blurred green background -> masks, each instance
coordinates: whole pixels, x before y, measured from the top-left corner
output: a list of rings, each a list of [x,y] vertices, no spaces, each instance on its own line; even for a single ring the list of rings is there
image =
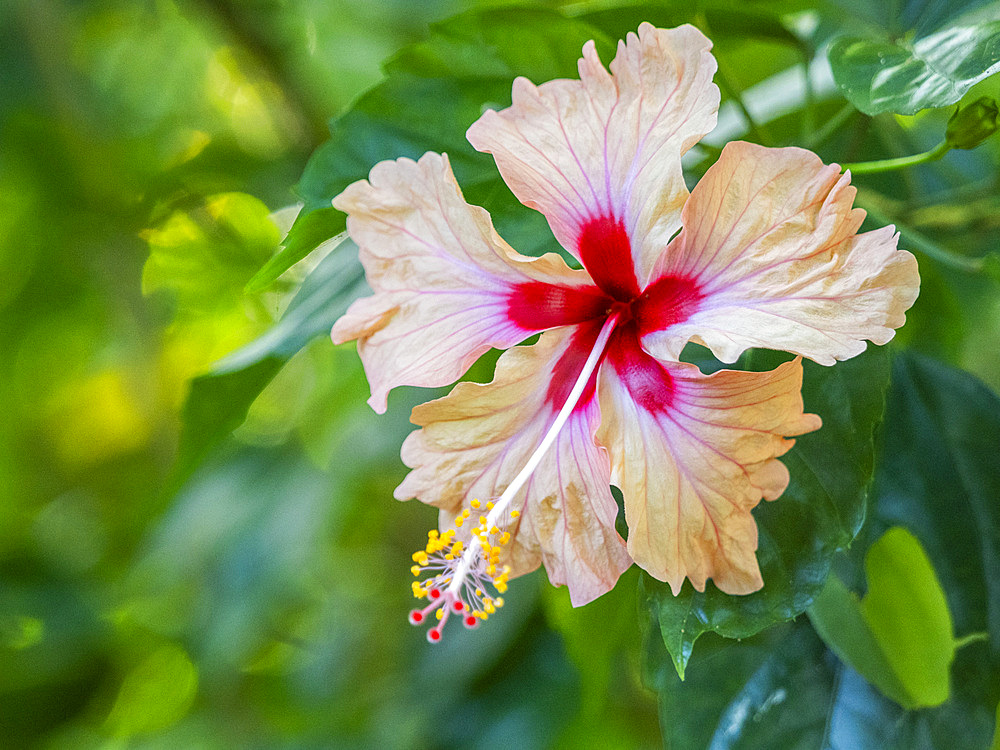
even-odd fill
[[[400,47],[426,35],[428,23],[474,5],[456,0],[9,0],[0,4],[0,509],[0,748],[431,747],[517,738],[517,747],[546,746],[605,712],[605,685],[633,715],[618,739],[627,746],[657,743],[656,700],[639,686],[637,659],[608,655],[583,676],[573,666],[573,642],[551,635],[547,622],[568,619],[564,592],[545,592],[537,575],[518,583],[504,616],[469,640],[459,631],[431,653],[422,632],[407,625],[409,557],[437,516],[430,508],[392,502],[391,490],[404,474],[397,450],[409,427],[405,403],[380,420],[366,407],[367,385],[351,347],[338,351],[323,336],[296,356],[259,399],[238,434],[199,459],[193,476],[175,470],[182,407],[192,377],[266,329],[287,303],[285,287],[248,299],[243,284],[277,250],[280,234],[267,214],[287,229],[305,160],[326,136],[326,122],[380,78],[379,64]],[[632,653],[639,649],[632,579],[623,621],[611,600],[585,618],[619,628]],[[623,721],[612,719],[601,731],[612,737]]]
[[[454,630],[434,649],[408,624],[410,555],[437,519],[431,508],[391,500],[405,469],[398,458],[411,406],[429,395],[412,388],[393,394],[388,413],[379,418],[364,404],[369,391],[353,346],[335,348],[323,334],[301,349],[259,346],[222,376],[200,379],[218,360],[263,335],[287,312],[307,308],[297,291],[320,291],[339,271],[319,250],[261,293],[243,292],[249,279],[275,254],[301,199],[328,187],[317,170],[295,191],[309,157],[328,137],[327,122],[382,78],[380,64],[406,45],[427,38],[429,24],[462,11],[499,3],[446,0],[0,0],[0,546],[0,748],[213,748],[662,747],[656,696],[643,685],[637,573],[630,570],[613,592],[579,611],[540,572],[513,582],[504,612],[474,634]],[[823,69],[827,41],[866,23],[860,0],[716,2],[706,16],[724,72],[723,136],[710,137],[689,172],[701,173],[726,137],[811,146],[828,162],[885,158],[929,150],[941,138],[950,111],[864,117],[846,103]],[[1000,299],[996,257],[1000,149],[996,138],[974,151],[954,151],[937,164],[854,180],[875,225],[896,222],[921,262],[922,294],[893,346],[935,356],[1000,388]],[[605,45],[647,18],[665,27],[690,19],[692,3],[558,2],[606,33]],[[856,672],[842,672],[801,619],[758,642],[814,657],[836,689],[851,699]],[[988,734],[1000,684],[992,673],[972,683],[977,712],[953,719]],[[660,686],[665,725],[680,685],[662,655],[647,653],[648,681]],[[546,242],[544,223],[516,207],[518,219],[496,212],[498,226]],[[391,108],[410,67],[434,69],[434,46],[412,54],[384,99]],[[706,635],[704,676],[726,682],[727,669],[712,671],[723,641]],[[932,17],[949,3],[907,1],[914,17]],[[983,80],[962,101],[1000,94],[1000,79]],[[761,129],[746,126],[733,93],[741,90]],[[392,134],[394,110],[381,122],[377,95],[365,115]],[[915,443],[907,433],[888,445],[909,461]],[[1000,548],[993,526],[979,522],[983,549]],[[576,58],[573,49],[541,49],[537,59]],[[823,738],[826,707],[819,704],[810,732]],[[508,90],[510,74],[485,72],[491,86]],[[885,0],[871,14],[895,19],[895,2]],[[916,387],[895,396],[902,403],[924,403]],[[803,736],[789,710],[785,737]],[[801,85],[804,64],[812,61],[812,90]],[[261,390],[245,419],[241,397]],[[960,580],[982,583],[962,559]],[[363,148],[396,150],[390,137]],[[964,0],[961,10],[998,6]],[[989,664],[971,649],[968,664]],[[472,375],[489,376],[489,360]]]

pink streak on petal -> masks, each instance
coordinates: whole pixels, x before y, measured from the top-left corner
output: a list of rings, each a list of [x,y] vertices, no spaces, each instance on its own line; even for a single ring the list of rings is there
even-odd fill
[[[715,126],[720,91],[711,81],[716,68],[709,41],[691,25],[663,31],[645,23],[618,45],[616,57],[605,69],[592,42],[585,44],[579,66],[580,80],[554,80],[536,86],[522,77],[514,82],[511,107],[501,111],[488,111],[468,130],[467,138],[477,150],[492,153],[507,184],[522,203],[544,213],[557,240],[571,253],[579,253],[578,241],[582,227],[595,217],[616,217],[629,237],[633,271],[641,288],[659,254],[680,225],[680,210],[688,195],[681,168],[680,157]],[[601,287],[618,296],[631,288],[628,283]]]
[[[455,381],[475,360],[491,347],[507,348],[546,326],[534,327],[527,315],[511,320],[510,300],[514,289],[530,284],[537,298],[544,295],[537,290],[550,285],[560,290],[556,296],[573,297],[577,288],[585,299],[596,289],[585,272],[570,270],[555,253],[537,259],[519,255],[497,235],[487,212],[464,201],[445,155],[428,153],[417,162],[407,159],[381,162],[372,169],[369,180],[358,181],[333,200],[335,207],[348,213],[347,229],[360,248],[359,255],[374,295],[356,301],[335,324],[331,335],[336,344],[355,339],[373,392],[369,404],[379,413],[385,410],[388,391],[399,385],[440,386]]]
[[[554,361],[545,397],[546,404],[558,411],[566,401],[594,346],[601,329],[604,319],[579,326],[573,331],[562,354]],[[582,394],[576,408],[578,410],[586,409],[593,397],[596,381],[597,369]]]
[[[607,365],[613,368],[633,400],[647,412],[654,413],[669,411],[673,403],[674,395],[674,383],[669,371],[656,360],[643,351],[638,340],[636,323],[632,321],[617,329],[609,344],[606,359]]]
[[[629,535],[628,548],[636,562],[655,577],[668,582],[676,594],[687,577],[697,590],[703,590],[709,577],[724,593],[746,594],[763,585],[755,555],[758,531],[750,511],[763,499],[773,500],[782,494],[789,481],[787,469],[778,460],[795,442],[786,438],[819,429],[820,419],[804,412],[801,397],[801,360],[791,361],[768,373],[722,371],[707,377],[685,363],[659,363],[672,379],[672,400],[665,410],[661,399],[633,393],[656,373],[648,364],[641,367],[642,380],[626,367],[613,365],[610,351],[598,385],[603,418],[597,437],[611,455],[613,475],[624,496]],[[645,362],[640,355],[622,357],[636,348],[623,337],[617,360]]]
[[[642,344],[659,358],[677,358],[688,339],[705,344],[724,362],[732,362],[748,347],[761,347],[791,351],[826,365],[861,353],[869,340],[880,345],[891,339],[917,295],[920,281],[912,254],[896,249],[897,238],[891,226],[858,235],[865,212],[852,208],[855,190],[837,166],[825,166],[813,153],[795,148],[770,149],[746,143],[729,143],[698,185],[684,209],[684,228],[657,263],[653,276],[683,276],[696,282],[704,296],[695,312],[667,330],[647,331]]]

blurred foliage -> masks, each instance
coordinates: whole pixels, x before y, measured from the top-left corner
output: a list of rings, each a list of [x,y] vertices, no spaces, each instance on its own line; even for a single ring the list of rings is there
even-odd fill
[[[722,601],[687,602],[702,632],[665,643],[632,570],[604,598],[578,611],[538,573],[513,582],[504,615],[431,649],[407,623],[409,557],[437,516],[427,507],[392,502],[410,407],[429,396],[412,388],[393,395],[387,415],[376,417],[365,404],[367,385],[353,347],[333,347],[324,331],[363,287],[351,242],[330,241],[344,226],[328,199],[380,159],[447,149],[469,201],[489,207],[501,234],[524,253],[553,247],[545,222],[516,203],[491,163],[464,142],[464,131],[485,107],[506,105],[513,76],[572,76],[582,42],[593,37],[606,61],[616,40],[646,19],[661,25],[695,22],[715,40],[723,99],[719,128],[685,162],[693,182],[730,138],[812,148],[828,163],[898,158],[932,149],[943,139],[955,106],[1000,98],[996,2],[754,0],[541,2],[498,10],[489,0],[9,0],[0,7],[0,403],[0,746],[18,748],[445,747],[658,747],[695,748],[984,748],[991,742],[1000,697],[1000,399],[999,138],[907,170],[854,178],[871,227],[893,222],[921,262],[922,293],[898,336],[884,422],[877,430],[888,352],[807,373],[806,409],[821,412],[828,427],[790,453],[791,499],[758,510],[763,529],[783,512],[796,517],[817,550],[762,543],[762,561],[791,572],[780,608],[766,594],[742,630]],[[909,712],[837,658],[804,617],[750,634],[807,608],[832,563],[847,596],[865,600],[864,557],[896,525],[913,533],[941,584],[957,638],[948,699],[934,708]],[[901,56],[927,48],[958,27],[978,42],[951,47],[951,94],[921,100],[903,73],[876,91],[865,68],[886,44]],[[676,675],[677,643],[688,662],[685,683]],[[832,500],[810,508],[818,485]],[[489,378],[488,357],[469,377]]]

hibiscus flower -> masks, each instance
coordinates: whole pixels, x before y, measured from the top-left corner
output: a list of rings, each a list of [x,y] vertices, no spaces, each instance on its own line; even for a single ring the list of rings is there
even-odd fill
[[[520,202],[544,214],[557,242],[583,266],[574,270],[556,253],[527,258],[498,236],[486,211],[465,202],[444,154],[382,162],[332,201],[343,212],[375,295],[356,301],[332,329],[335,343],[355,340],[373,392],[368,403],[382,414],[389,390],[399,385],[440,386],[456,381],[488,348],[504,349],[490,384],[459,383],[449,395],[414,408],[411,421],[420,426],[403,444],[402,459],[413,469],[394,493],[439,507],[441,531],[431,531],[426,549],[414,554],[414,593],[431,601],[410,616],[417,623],[436,611],[433,641],[452,611],[472,626],[500,606],[507,579],[544,565],[553,584],[565,584],[575,606],[605,593],[633,562],[678,592],[686,578],[701,591],[709,578],[726,594],[748,594],[764,585],[755,556],[758,532],[751,511],[761,501],[779,498],[790,479],[779,458],[792,447],[794,437],[820,428],[819,416],[803,413],[801,356],[828,366],[890,340],[919,291],[914,256],[899,250],[892,226],[858,235],[865,212],[854,208],[850,176],[805,150],[730,143],[690,194],[684,182],[680,157],[715,126],[719,98],[710,41],[690,25],[667,31],[645,24],[619,44],[615,60],[605,69],[591,41],[584,46],[579,80],[514,81],[511,108],[486,112],[467,132],[472,146],[493,155],[502,177]],[[770,372],[719,371],[709,376],[678,358],[689,340],[704,345],[722,362],[731,363],[748,347],[766,347],[800,355]],[[627,542],[616,531],[617,506],[611,484],[623,494]],[[515,347],[539,332],[537,343]]]

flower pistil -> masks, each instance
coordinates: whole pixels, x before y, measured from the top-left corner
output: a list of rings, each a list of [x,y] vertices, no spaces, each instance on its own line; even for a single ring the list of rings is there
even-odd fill
[[[432,644],[440,641],[444,625],[452,613],[462,616],[465,627],[473,628],[504,604],[501,595],[506,591],[510,568],[501,561],[502,549],[513,537],[507,525],[517,522],[521,514],[521,508],[508,509],[555,440],[579,401],[599,364],[622,312],[614,311],[606,320],[571,390],[548,430],[523,467],[495,502],[486,502],[487,514],[480,516],[467,541],[456,537],[473,513],[468,507],[455,517],[453,527],[441,532],[431,529],[425,549],[414,553],[411,571],[416,578],[431,571],[430,578],[412,583],[414,597],[430,600],[424,608],[412,610],[409,615],[410,624],[419,625],[434,611],[438,623],[428,631],[427,638]],[[472,511],[482,507],[479,499],[470,502]]]

